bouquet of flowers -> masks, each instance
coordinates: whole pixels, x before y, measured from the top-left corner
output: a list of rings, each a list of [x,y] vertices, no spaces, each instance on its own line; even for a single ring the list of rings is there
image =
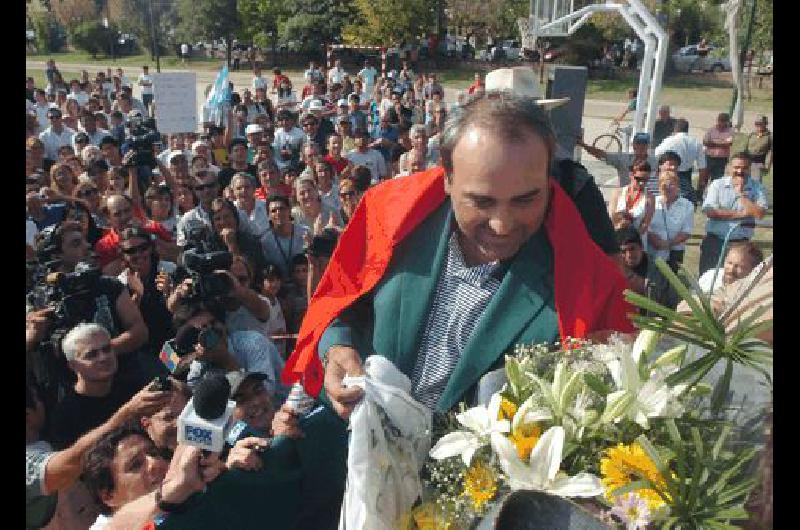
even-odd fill
[[[606,345],[571,339],[560,345],[519,345],[505,359],[506,384],[487,403],[450,415],[434,434],[435,443],[423,474],[427,488],[421,503],[409,513],[403,527],[425,529],[466,529],[498,507],[510,491],[533,490],[573,499],[609,526],[627,528],[739,528],[748,517],[744,504],[756,483],[751,467],[757,454],[754,444],[742,441],[748,435],[720,417],[730,379],[728,369],[714,389],[702,380],[716,362],[745,365],[764,372],[771,358],[771,348],[755,337],[765,326],[741,321],[731,334],[725,332],[704,295],[693,295],[663,262],[664,274],[693,309],[689,317],[628,294],[630,300],[644,306],[656,316],[635,318],[641,331],[633,343],[621,336],[613,336]],[[684,343],[664,351],[657,346],[664,335],[677,336]],[[702,355],[694,355],[690,345],[707,349]]]

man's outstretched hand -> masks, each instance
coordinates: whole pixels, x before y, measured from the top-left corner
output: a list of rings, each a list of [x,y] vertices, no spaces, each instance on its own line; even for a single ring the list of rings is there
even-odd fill
[[[364,371],[360,356],[355,349],[345,346],[334,346],[329,349],[327,357],[328,361],[325,371],[324,385],[326,393],[337,413],[343,419],[347,421],[354,407],[363,398],[363,390],[357,387],[347,388],[342,385],[342,381],[345,375],[352,376],[364,375]]]

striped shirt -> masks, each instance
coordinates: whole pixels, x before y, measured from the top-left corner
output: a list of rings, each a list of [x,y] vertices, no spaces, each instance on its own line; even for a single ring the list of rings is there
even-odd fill
[[[420,345],[412,377],[412,396],[430,409],[434,409],[466,346],[490,301],[501,285],[501,272],[504,268],[499,261],[472,267],[467,267],[454,230],[449,240],[445,266],[436,288],[433,301]]]

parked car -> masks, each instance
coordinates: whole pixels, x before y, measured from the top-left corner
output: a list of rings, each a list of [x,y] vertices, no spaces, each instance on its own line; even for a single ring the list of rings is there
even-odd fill
[[[709,53],[704,57],[699,56],[697,48],[698,44],[683,47],[673,54],[672,58],[675,69],[679,72],[688,73],[692,71],[700,70],[704,72],[722,72],[731,70],[730,60],[725,57],[715,56],[714,51],[716,49],[713,45],[709,45]]]
[[[516,60],[520,59],[521,47],[519,41],[513,40],[504,40],[502,43],[502,47],[505,52],[506,58],[510,60]]]

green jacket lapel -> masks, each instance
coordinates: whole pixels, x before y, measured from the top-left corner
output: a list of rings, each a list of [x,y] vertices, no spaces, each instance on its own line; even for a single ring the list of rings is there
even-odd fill
[[[497,293],[493,297],[467,345],[437,405],[439,411],[449,411],[495,362],[502,353],[506,351],[532,321],[539,316],[547,303],[552,303],[553,295],[552,270],[552,252],[543,229],[524,245],[512,262]]]
[[[446,257],[450,228],[449,218],[451,210],[449,199],[409,237],[402,247],[397,249],[402,255],[395,270],[403,271],[396,286],[399,290],[400,302],[399,314],[391,316],[396,327],[396,357],[393,362],[399,369],[410,377],[414,367],[417,352],[428,318],[428,313],[433,301],[436,287]]]

